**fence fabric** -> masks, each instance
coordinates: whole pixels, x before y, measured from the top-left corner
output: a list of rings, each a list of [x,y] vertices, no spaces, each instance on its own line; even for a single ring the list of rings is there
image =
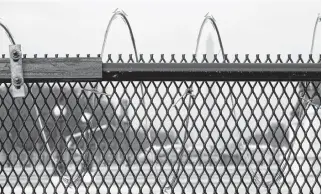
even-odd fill
[[[291,72],[289,77],[282,81],[267,78],[265,81],[228,79],[222,80],[193,80],[140,80],[105,80],[98,82],[32,82],[25,84],[27,94],[26,98],[13,98],[9,90],[12,84],[0,83],[0,188],[2,193],[56,193],[60,192],[77,193],[184,193],[260,193],[264,192],[279,193],[319,193],[321,189],[320,181],[321,165],[321,123],[320,100],[321,88],[320,81],[310,79],[310,73],[301,81],[293,79]]]

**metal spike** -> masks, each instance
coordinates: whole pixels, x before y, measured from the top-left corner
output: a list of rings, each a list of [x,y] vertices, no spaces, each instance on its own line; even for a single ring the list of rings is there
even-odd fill
[[[87,54],[87,58],[90,58],[90,54]]]
[[[218,63],[219,62],[218,59],[218,54],[214,54],[214,58],[212,62],[214,63]]]
[[[255,64],[257,62],[261,63],[260,56],[259,54],[256,54]]]
[[[272,63],[272,61],[270,57],[270,54],[267,54],[266,57],[265,63],[268,63],[266,62]]]
[[[285,62],[289,62],[293,63],[292,57],[291,54],[288,54],[287,61]]]
[[[182,54],[182,57],[180,62],[182,63],[184,63],[182,62],[187,63],[186,56],[185,54]]]
[[[196,54],[193,54],[192,57],[192,61],[190,62],[195,63],[193,62],[198,63],[196,56]]]
[[[249,54],[245,54],[245,59],[244,64],[246,62],[250,62]]]
[[[69,58],[69,54],[66,54],[66,58]]]
[[[278,61],[282,63],[281,54],[277,54],[277,61],[275,62],[279,62]]]
[[[302,58],[302,54],[298,54],[298,58],[297,63],[303,63],[304,62]]]
[[[134,62],[133,58],[133,54],[129,54],[129,58],[128,62]]]
[[[160,62],[166,63],[164,62],[166,62],[164,56],[164,54],[161,54]]]
[[[80,56],[80,54],[76,54],[76,57],[79,58]]]
[[[47,58],[48,56],[48,54],[45,54],[44,57]]]
[[[101,54],[97,54],[97,57],[100,58],[101,58]]]
[[[37,54],[34,54],[34,58],[37,58]]]
[[[2,54],[2,58],[5,58],[5,54]]]
[[[153,54],[150,54],[150,58],[149,62],[151,63],[155,63],[154,56]]]
[[[233,62],[235,63],[235,62],[239,63],[240,61],[238,55],[239,54],[235,54],[235,58]]]
[[[58,58],[59,55],[57,54],[55,54],[55,58]]]
[[[229,64],[228,54],[225,54],[224,57],[224,62],[226,62],[226,60]]]
[[[117,63],[123,63],[122,54],[118,54],[118,58]]]
[[[138,60],[137,58],[138,62],[143,62],[144,63],[143,55],[141,54],[139,54],[138,56]]]
[[[207,56],[207,54],[203,54],[202,64],[204,62],[208,63]]]
[[[173,62],[176,63],[175,54],[171,54],[170,64],[171,63]]]
[[[298,58],[301,59],[302,59],[302,54],[298,54]]]
[[[309,54],[309,58],[308,62],[310,63],[310,62],[314,63],[313,55],[311,54]]]
[[[108,54],[108,57],[107,62],[113,62],[111,54]]]

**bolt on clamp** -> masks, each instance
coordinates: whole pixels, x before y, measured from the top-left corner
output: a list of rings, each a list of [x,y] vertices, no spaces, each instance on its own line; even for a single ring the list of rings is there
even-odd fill
[[[10,58],[10,65],[12,88],[11,86],[10,91],[12,95],[14,98],[21,97],[25,97],[26,95],[24,84],[23,72],[22,61],[21,45],[11,45],[9,46]]]

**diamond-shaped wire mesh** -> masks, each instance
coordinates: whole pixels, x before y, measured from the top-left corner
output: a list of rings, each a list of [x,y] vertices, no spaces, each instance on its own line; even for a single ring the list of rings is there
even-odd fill
[[[9,90],[11,84],[0,84],[0,185],[1,193],[56,193],[60,192],[99,193],[221,193],[320,193],[321,157],[321,127],[320,104],[321,82],[275,81],[107,81],[102,82],[83,82],[27,83],[27,94],[25,98],[13,98]]]

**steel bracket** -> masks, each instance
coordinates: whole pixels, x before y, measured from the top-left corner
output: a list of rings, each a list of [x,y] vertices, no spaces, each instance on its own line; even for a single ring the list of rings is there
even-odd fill
[[[10,91],[13,97],[16,98],[21,97],[25,97],[26,95],[24,84],[23,70],[22,63],[22,58],[21,45],[16,44],[16,45],[9,45],[10,61],[11,80],[12,86],[10,87]]]

